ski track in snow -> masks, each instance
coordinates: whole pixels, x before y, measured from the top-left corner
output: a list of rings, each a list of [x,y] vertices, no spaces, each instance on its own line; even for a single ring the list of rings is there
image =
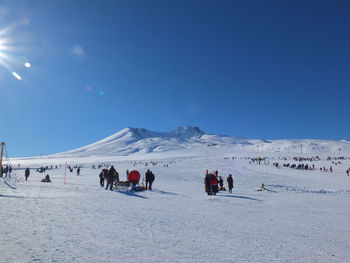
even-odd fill
[[[0,262],[60,262],[216,262],[220,263],[239,262],[350,262],[350,256],[350,205],[350,179],[341,172],[350,165],[349,161],[336,168],[333,175],[312,171],[300,171],[263,165],[249,165],[247,160],[236,160],[206,156],[195,158],[175,158],[163,161],[177,160],[165,168],[162,164],[151,168],[156,176],[154,190],[134,193],[123,191],[108,191],[99,186],[98,171],[87,164],[81,170],[81,176],[68,172],[67,186],[63,184],[64,168],[48,171],[52,180],[52,184],[39,182],[45,176],[32,170],[28,182],[21,180],[17,184],[17,189],[11,189],[4,184],[0,185],[1,220],[0,225]],[[210,171],[218,169],[225,181],[229,173],[233,174],[235,187],[232,194],[221,192],[216,196],[208,196],[204,193],[203,176],[207,167]],[[137,169],[144,174],[147,168],[142,164],[133,167],[130,161],[112,161],[123,181],[126,169]],[[255,192],[262,182],[273,191]],[[35,168],[38,162],[31,164],[29,159],[24,164]],[[24,170],[18,170],[19,176],[24,177]]]

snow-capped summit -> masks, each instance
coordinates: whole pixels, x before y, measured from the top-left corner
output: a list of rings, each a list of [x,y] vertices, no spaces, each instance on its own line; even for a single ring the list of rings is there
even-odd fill
[[[149,130],[142,128],[137,128],[131,127],[122,129],[118,132],[95,143],[79,148],[58,154],[58,156],[73,156],[77,157],[96,156],[120,156],[135,155],[153,153],[171,153],[174,155],[195,155],[223,153],[238,155],[262,155],[266,156],[284,154],[288,156],[294,156],[306,154],[312,156],[321,155],[341,155],[346,153],[350,153],[350,142],[345,140],[339,141],[313,140],[272,140],[248,139],[233,137],[225,135],[218,135],[208,134],[202,131],[199,127],[187,126],[179,127],[175,130],[162,132]]]
[[[200,137],[205,134],[204,133],[199,127],[187,126],[183,126],[185,127],[178,127],[173,133],[178,137]]]
[[[157,137],[174,138],[183,138],[200,137],[205,133],[200,130],[200,128],[191,126],[181,126],[176,129],[176,130],[172,131],[164,132],[151,131],[143,128],[136,128],[130,127],[122,130],[123,134],[128,134],[128,136],[132,136],[141,139]]]
[[[162,152],[190,148],[193,146],[202,144],[206,145],[208,142],[207,138],[201,139],[205,133],[200,128],[191,126],[186,126],[182,127],[178,127],[176,130],[163,132],[152,131],[142,128],[137,128],[131,127],[125,128],[116,133],[97,142],[89,145],[59,154],[65,156],[86,156],[101,155],[108,156],[138,154],[136,153]]]

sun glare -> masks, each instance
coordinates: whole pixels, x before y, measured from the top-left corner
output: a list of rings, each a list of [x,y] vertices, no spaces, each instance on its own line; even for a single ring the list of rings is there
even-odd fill
[[[4,69],[14,76],[18,80],[22,80],[22,77],[16,71],[21,67],[30,68],[31,65],[24,54],[19,54],[18,51],[19,51],[18,42],[15,37],[14,31],[17,27],[28,25],[21,23],[15,23],[6,27],[0,28],[0,71]],[[12,43],[17,43],[16,46]]]

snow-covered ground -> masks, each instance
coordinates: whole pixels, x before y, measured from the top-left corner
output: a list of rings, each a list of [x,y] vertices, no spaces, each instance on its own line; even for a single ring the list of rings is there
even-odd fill
[[[49,156],[11,159],[12,166],[21,168],[16,170],[18,181],[14,190],[0,180],[0,201],[1,209],[0,232],[0,263],[56,262],[237,262],[350,262],[350,178],[345,173],[350,167],[350,141],[290,140],[267,141],[263,140],[252,140],[207,134],[194,127],[184,127],[172,132],[153,132],[142,129],[128,128],[96,143],[63,153]],[[99,186],[99,169],[91,169],[100,163],[114,164],[123,181],[127,169],[138,169],[143,175],[149,167],[156,175],[153,191],[135,192],[106,190]],[[205,195],[203,181],[206,168],[210,171],[218,170],[225,181],[229,173],[233,174],[234,193],[220,192],[215,196]],[[315,170],[294,170],[283,167],[275,168],[273,162],[315,165]],[[69,165],[82,165],[81,175],[67,171],[67,183],[64,185],[65,163]],[[321,161],[294,161],[293,156],[315,157],[320,155]],[[270,157],[264,162],[250,164],[247,157]],[[36,172],[36,168],[47,165],[59,168],[42,173]],[[32,170],[28,181],[24,181],[24,170],[27,166]],[[47,173],[52,177],[52,183],[39,182]],[[270,191],[256,191],[263,182]],[[320,167],[328,168],[333,167],[333,173],[319,171]],[[345,156],[345,160],[327,160],[328,157]],[[150,166],[151,161],[158,163]]]
[[[1,219],[0,224],[0,262],[188,262],[350,262],[350,256],[350,179],[344,172],[350,165],[349,159],[336,166],[332,174],[318,171],[304,171],[273,167],[270,159],[270,165],[249,164],[248,160],[216,156],[178,157],[155,160],[159,164],[151,168],[156,176],[154,191],[137,192],[107,191],[99,185],[99,170],[90,168],[93,163],[98,164],[100,159],[75,158],[67,164],[84,164],[80,176],[68,172],[66,186],[64,182],[64,165],[56,169],[47,171],[53,180],[51,184],[39,182],[44,175],[35,171],[41,160],[21,160],[22,167],[32,167],[29,181],[24,181],[24,170],[16,170],[20,179],[16,190],[0,184]],[[229,172],[233,174],[235,187],[233,193],[221,192],[216,196],[208,196],[204,193],[203,178],[205,169],[216,170],[226,179]],[[126,169],[137,169],[144,174],[146,170],[144,159],[149,159],[146,155],[140,158],[136,165],[126,157],[120,158],[109,158],[124,180]],[[63,163],[70,159],[43,160],[42,164]],[[331,160],[315,162],[316,167],[331,166]],[[255,192],[262,182],[272,191]]]

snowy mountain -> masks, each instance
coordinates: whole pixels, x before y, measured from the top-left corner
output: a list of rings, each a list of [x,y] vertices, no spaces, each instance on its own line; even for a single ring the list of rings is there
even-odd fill
[[[162,152],[176,151],[188,149],[197,150],[211,146],[215,146],[219,145],[223,146],[239,142],[241,141],[233,137],[212,135],[206,134],[197,127],[185,126],[172,131],[163,132],[151,131],[141,128],[126,128],[110,136],[95,143],[82,147],[58,154],[61,156],[91,156],[98,155],[107,156],[120,155],[125,156],[133,154],[157,153]]]
[[[104,139],[92,144],[55,155],[60,157],[119,156],[139,155],[151,153],[170,153],[180,155],[186,155],[190,154],[195,155],[222,153],[241,155],[278,155],[282,154],[289,155],[296,155],[305,154],[313,156],[318,155],[324,156],[329,155],[350,155],[350,142],[346,140],[338,141],[312,140],[272,140],[248,139],[226,136],[228,135],[217,135],[207,134],[197,127],[187,126],[180,127],[173,131],[160,132],[147,130],[142,128],[126,128]]]

